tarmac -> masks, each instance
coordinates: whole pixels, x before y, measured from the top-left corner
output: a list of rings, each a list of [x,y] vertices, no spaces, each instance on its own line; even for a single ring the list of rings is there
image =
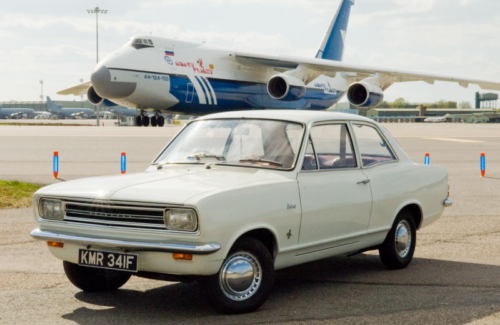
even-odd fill
[[[431,163],[448,167],[451,197],[455,202],[437,222],[419,231],[415,258],[408,268],[396,271],[385,271],[375,252],[349,257],[332,258],[279,271],[275,287],[268,301],[255,313],[234,316],[218,315],[209,308],[196,283],[173,283],[133,278],[118,292],[102,294],[84,294],[71,285],[64,275],[61,262],[51,256],[44,244],[30,238],[29,233],[35,226],[31,209],[0,210],[0,324],[137,324],[141,323],[156,324],[333,324],[500,324],[500,171],[500,125],[496,124],[385,124],[411,158],[420,163],[427,152],[431,154]],[[96,175],[120,173],[120,152],[128,153],[128,172],[142,171],[178,130],[177,126],[159,128],[111,127],[34,127],[0,126],[0,179],[12,179],[51,184],[51,151],[59,150],[61,158],[61,177],[67,179]],[[487,154],[487,176],[479,177],[479,156],[482,151]]]

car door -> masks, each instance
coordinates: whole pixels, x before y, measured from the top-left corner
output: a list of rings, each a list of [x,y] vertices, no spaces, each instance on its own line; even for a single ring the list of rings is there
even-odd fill
[[[394,212],[404,199],[406,194],[405,190],[408,186],[405,175],[408,171],[405,167],[401,165],[395,153],[381,131],[378,127],[370,123],[352,122],[352,128],[353,132],[361,160],[363,171],[370,181],[371,189],[372,187],[373,203],[372,214],[370,226],[371,231],[382,229],[390,228],[392,224],[394,216]]]
[[[302,168],[298,175],[298,179],[302,208],[302,218],[299,242],[305,246],[317,244],[321,245],[326,244],[328,248],[336,247],[336,240],[352,238],[367,231],[371,210],[371,192],[369,182],[359,167],[359,163],[356,157],[348,123],[328,123],[315,125],[311,128]],[[339,245],[345,245],[339,241]]]

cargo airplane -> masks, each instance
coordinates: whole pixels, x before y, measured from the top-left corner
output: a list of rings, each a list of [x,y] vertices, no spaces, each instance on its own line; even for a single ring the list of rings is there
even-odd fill
[[[465,87],[475,83],[482,88],[500,90],[500,83],[429,74],[355,65],[341,62],[343,54],[345,37],[350,13],[354,0],[341,0],[340,5],[329,27],[315,58],[300,58],[263,55],[211,48],[207,45],[150,36],[135,37],[100,62],[91,76],[91,81],[59,92],[64,95],[80,95],[86,93],[91,103],[98,104],[106,99],[121,105],[139,109],[142,113],[136,117],[136,125],[163,125],[164,119],[159,112],[190,114],[203,114],[223,111],[249,109],[294,109],[323,110],[335,105],[344,94],[352,105],[366,108],[375,107],[383,101],[384,91],[395,82],[424,81],[431,84],[437,81],[455,82]],[[150,118],[144,111],[157,112]]]

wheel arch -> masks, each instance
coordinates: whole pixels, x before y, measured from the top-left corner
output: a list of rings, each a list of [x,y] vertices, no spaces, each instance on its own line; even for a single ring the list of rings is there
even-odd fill
[[[261,241],[271,254],[272,257],[275,258],[278,252],[278,243],[277,236],[274,230],[266,226],[257,226],[252,228],[244,230],[232,239],[230,245],[228,245],[228,249],[227,254],[239,239],[247,237],[251,237]]]
[[[403,212],[407,212],[411,214],[414,218],[416,229],[418,229],[421,227],[423,219],[423,213],[422,208],[419,202],[413,201],[409,201],[411,202],[406,202],[399,207],[394,215],[393,219],[394,221],[397,217],[399,215]]]

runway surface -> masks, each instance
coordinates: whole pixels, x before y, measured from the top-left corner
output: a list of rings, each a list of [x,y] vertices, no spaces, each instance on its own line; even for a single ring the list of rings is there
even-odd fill
[[[197,285],[170,283],[134,278],[117,292],[105,294],[84,294],[70,284],[63,274],[61,263],[50,255],[44,244],[30,239],[29,232],[36,226],[30,209],[0,210],[0,324],[121,324],[125,323],[172,324],[241,324],[264,323],[299,324],[460,324],[500,324],[500,145],[500,124],[385,124],[415,161],[421,162],[426,152],[431,153],[431,163],[446,166],[450,174],[451,196],[455,202],[437,222],[419,232],[415,259],[406,270],[388,271],[383,268],[375,252],[351,257],[333,258],[280,271],[274,291],[266,304],[256,313],[234,316],[216,315],[205,303]],[[179,128],[175,127],[154,128],[72,127],[13,127],[1,126],[0,131],[0,179],[15,179],[44,183],[51,183],[51,151],[59,150],[61,157],[61,176],[70,179],[85,176],[119,173],[119,159],[121,150],[129,154],[129,172],[142,171]],[[487,177],[479,178],[479,156],[482,151],[487,154]]]

